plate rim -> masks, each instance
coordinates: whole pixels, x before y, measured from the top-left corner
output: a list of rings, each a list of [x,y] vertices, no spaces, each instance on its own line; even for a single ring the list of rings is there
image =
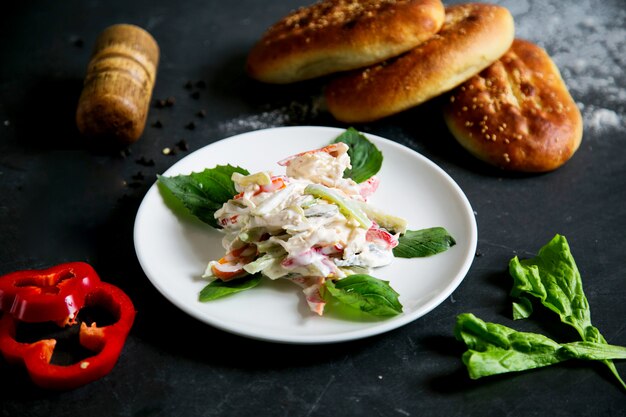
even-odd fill
[[[198,320],[213,327],[242,337],[269,342],[304,345],[337,343],[361,339],[385,333],[406,325],[424,316],[437,307],[454,292],[465,278],[473,262],[478,240],[477,222],[469,199],[453,178],[439,166],[420,153],[402,144],[380,136],[358,130],[369,139],[382,142],[400,152],[406,152],[417,158],[444,179],[449,186],[455,191],[454,195],[462,203],[466,217],[463,223],[469,225],[470,233],[467,240],[469,244],[462,263],[448,284],[422,307],[411,314],[396,316],[394,320],[376,321],[374,325],[345,332],[312,336],[307,334],[291,335],[274,335],[269,336],[261,331],[254,331],[251,324],[246,331],[241,325],[233,326],[214,319],[189,305],[180,302],[161,286],[160,281],[149,275],[145,260],[138,245],[138,235],[143,214],[152,195],[158,193],[157,180],[153,183],[143,197],[136,214],[133,229],[133,240],[136,256],[145,275],[158,292],[179,309]],[[183,173],[178,167],[183,165],[185,160],[192,157],[196,153],[225,142],[239,140],[243,137],[252,135],[265,134],[280,130],[303,130],[337,134],[344,132],[345,128],[321,126],[283,126],[250,131],[219,139],[192,152],[168,167],[161,175],[169,175]]]

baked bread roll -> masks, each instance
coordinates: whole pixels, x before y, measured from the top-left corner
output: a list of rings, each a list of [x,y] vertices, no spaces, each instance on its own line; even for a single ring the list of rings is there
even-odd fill
[[[444,19],[444,7],[441,0],[324,0],[313,5],[296,10],[272,26],[249,53],[246,66],[248,74],[255,79],[269,83],[285,84],[370,65],[400,54],[427,40],[440,29]]]
[[[372,121],[410,108],[452,89],[487,67],[507,51],[514,39],[514,25],[512,16],[506,8],[488,4],[471,3],[447,7],[445,21],[441,30],[431,38],[403,55],[364,69],[354,71],[331,81],[324,92],[328,108],[335,118],[347,123]]]
[[[545,51],[536,45],[523,40],[515,40],[510,50],[495,63],[454,90],[444,111],[445,120],[450,130],[461,145],[471,153],[483,161],[507,170],[530,172],[544,172],[553,170],[564,164],[579,147],[582,137],[582,116],[561,77],[558,69]]]

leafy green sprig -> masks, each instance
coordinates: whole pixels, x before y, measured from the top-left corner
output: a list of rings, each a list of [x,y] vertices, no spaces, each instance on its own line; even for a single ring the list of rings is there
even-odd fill
[[[355,182],[360,183],[366,181],[377,173],[381,168],[383,160],[383,154],[379,149],[362,134],[355,129],[351,127],[336,138],[333,143],[343,142],[349,146],[348,153],[350,157],[351,167],[344,172],[344,177],[353,179]]]
[[[455,336],[466,344],[468,349],[462,356],[463,363],[467,366],[469,376],[473,379],[510,372],[522,371],[546,366],[572,359],[591,360],[601,360],[626,359],[626,347],[609,345],[605,343],[583,341],[560,344],[541,334],[521,332],[499,324],[485,322],[471,314],[465,313],[458,316],[455,328]]]
[[[542,335],[531,333],[518,332],[502,325],[484,322],[470,314],[462,314],[457,317],[455,332],[457,339],[464,342],[469,349],[462,357],[471,378],[477,378],[502,373],[526,370],[549,365],[571,359],[599,360],[606,364],[624,389],[626,385],[620,376],[613,362],[614,359],[625,359],[626,347],[609,345],[597,328],[592,325],[589,304],[583,291],[582,280],[565,236],[557,235],[543,247],[535,258],[520,261],[516,256],[509,262],[509,271],[514,280],[511,296],[518,298],[513,304],[513,318],[518,319],[529,317],[532,312],[532,304],[527,296],[536,297],[545,307],[559,315],[562,322],[576,329],[583,341],[579,342],[560,344]]]
[[[231,178],[232,174],[236,172],[245,175],[249,175],[248,171],[242,168],[229,165],[219,165],[210,169],[206,169],[201,172],[195,172],[188,175],[181,175],[169,177],[161,175],[157,176],[159,183],[166,187],[192,214],[202,221],[216,228],[220,227],[219,226],[214,216],[215,211],[222,207],[222,205],[232,198],[237,192]]]

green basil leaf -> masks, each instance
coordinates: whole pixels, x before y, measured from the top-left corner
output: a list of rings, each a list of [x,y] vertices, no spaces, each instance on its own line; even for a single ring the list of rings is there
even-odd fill
[[[343,142],[349,146],[348,155],[349,153],[352,169],[347,169],[344,173],[344,177],[353,179],[356,183],[361,183],[367,180],[376,174],[381,168],[383,160],[383,155],[379,149],[362,134],[355,129],[350,127],[332,142],[334,143]]]
[[[210,283],[201,290],[198,298],[200,302],[205,302],[210,301],[250,289],[255,287],[260,283],[262,275],[260,274],[255,274],[253,275],[248,275],[244,277],[230,280],[228,281],[215,280]]]
[[[402,311],[402,306],[398,299],[398,293],[389,285],[388,281],[384,281],[365,274],[355,274],[337,281],[327,280],[324,287],[329,294],[340,302],[351,307],[376,316],[391,316],[400,314]]]
[[[177,199],[179,199],[188,210],[202,221],[216,228],[220,227],[213,215],[217,210],[237,193],[234,184],[231,179],[232,174],[236,172],[246,175],[250,174],[245,169],[228,165],[225,166],[219,165],[214,168],[205,170],[201,172],[195,172],[188,175],[181,175],[170,177],[162,176],[158,176],[159,183],[166,187]]]
[[[571,326],[577,330],[583,341],[601,343],[607,343],[597,328],[592,325],[589,304],[583,291],[582,280],[566,238],[557,234],[549,243],[542,247],[535,258],[520,261],[516,256],[509,262],[509,271],[514,280],[514,284],[511,293],[512,297],[519,297],[525,293],[538,298],[544,306],[558,314],[562,322]],[[625,389],[626,384],[620,376],[613,362],[608,360],[604,362]]]
[[[434,255],[445,251],[456,244],[454,238],[449,234],[445,228],[439,227],[432,227],[434,228],[423,229],[415,231],[407,230],[406,233],[399,238],[399,244],[393,250],[394,257],[406,258],[425,257]]]

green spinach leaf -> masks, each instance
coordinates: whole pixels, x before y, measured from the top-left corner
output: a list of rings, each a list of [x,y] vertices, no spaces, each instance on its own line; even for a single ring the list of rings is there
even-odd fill
[[[524,295],[530,295],[539,299],[544,306],[558,314],[562,322],[571,326],[577,330],[583,341],[598,343],[607,343],[597,328],[592,325],[589,304],[583,291],[582,280],[566,238],[557,234],[548,244],[541,248],[537,256],[533,258],[520,261],[516,256],[509,262],[509,271],[514,280],[514,284],[511,294],[514,298]],[[606,360],[605,363],[624,388],[626,388],[626,384],[620,376],[613,362]]]
[[[516,301],[512,302],[512,311],[513,319],[516,320],[528,318],[532,314],[533,310],[532,304],[530,300],[526,297],[521,297]]]
[[[250,289],[255,287],[260,283],[262,275],[260,274],[255,274],[253,275],[248,275],[244,277],[230,280],[228,281],[215,280],[210,283],[201,290],[198,298],[200,302],[205,302],[210,301]]]
[[[454,332],[457,339],[465,343],[468,349],[463,355],[462,359],[468,370],[471,379],[476,379],[487,376],[510,372],[522,371],[550,365],[571,359],[594,360],[626,359],[626,347],[609,345],[604,343],[588,342],[577,342],[560,344],[540,334],[516,331],[508,327],[498,324],[485,322],[471,314],[466,313],[458,316]]]
[[[384,281],[365,274],[355,274],[339,280],[335,282],[331,280],[327,280],[324,285],[325,290],[333,297],[340,302],[351,307],[376,316],[391,316],[400,314],[403,308],[398,299],[398,293],[389,285],[388,281]]]
[[[454,238],[449,234],[445,228],[439,227],[432,227],[434,228],[423,229],[415,231],[409,230],[399,238],[399,244],[392,250],[395,257],[407,258],[424,257],[431,256],[445,251],[456,244]]]
[[[352,169],[347,169],[344,173],[344,177],[350,178],[359,183],[366,181],[377,173],[381,168],[383,159],[383,155],[379,149],[362,134],[355,129],[350,127],[332,142],[334,143],[343,142],[349,146],[348,154],[350,155]]]
[[[560,345],[546,337],[539,334],[517,332],[507,327],[493,323],[486,323],[469,313],[458,315],[454,332],[457,339],[464,342],[469,349],[463,354],[462,359],[468,370],[471,379],[475,379],[486,376],[504,373],[531,369],[549,365],[568,359],[565,355],[559,354]]]
[[[162,176],[158,176],[159,183],[166,187],[175,197],[179,199],[188,210],[202,221],[216,228],[220,227],[213,215],[221,206],[234,196],[237,192],[231,179],[231,175],[236,172],[246,175],[250,174],[245,169],[238,167],[218,165],[215,168],[207,169],[201,172],[195,172],[188,175],[181,175],[170,177]]]

